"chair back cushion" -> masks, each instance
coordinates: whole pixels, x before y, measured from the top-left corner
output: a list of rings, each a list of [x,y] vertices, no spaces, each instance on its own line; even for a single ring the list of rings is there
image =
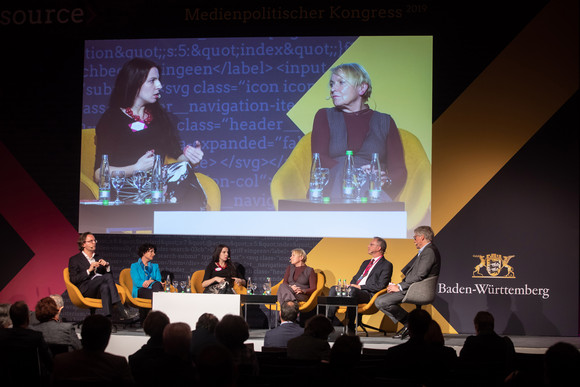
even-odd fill
[[[432,303],[435,298],[438,276],[433,276],[425,279],[421,281],[411,284],[402,302],[403,303],[411,303],[417,305],[426,305]]]

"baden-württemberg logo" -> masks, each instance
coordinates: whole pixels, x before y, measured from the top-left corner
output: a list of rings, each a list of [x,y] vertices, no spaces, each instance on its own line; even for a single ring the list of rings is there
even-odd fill
[[[499,254],[491,253],[493,254],[481,255],[473,255],[473,257],[480,259],[480,263],[476,265],[472,274],[472,278],[516,278],[514,268],[508,264],[511,259],[515,257],[515,255],[503,256]],[[485,268],[488,275],[480,271]],[[503,271],[505,275],[500,275]]]

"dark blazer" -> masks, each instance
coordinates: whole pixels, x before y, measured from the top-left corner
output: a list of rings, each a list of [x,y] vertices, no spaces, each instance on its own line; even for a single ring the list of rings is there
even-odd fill
[[[48,376],[52,368],[52,356],[41,332],[26,328],[14,327],[16,328],[6,328],[0,329],[0,370],[2,371],[3,385],[20,385],[31,381],[38,383],[43,380],[48,380]]]
[[[392,263],[387,260],[382,256],[374,265],[371,272],[364,285],[361,286],[361,289],[373,294],[387,287],[387,286],[391,280],[393,268]],[[355,283],[364,272],[371,259],[363,261],[358,271],[352,279],[350,283]]]
[[[319,362],[323,360],[328,361],[330,357],[330,346],[327,340],[314,337],[306,334],[303,334],[288,341],[287,352],[287,356],[289,359],[293,359]]]
[[[45,341],[49,344],[61,344],[69,346],[69,351],[72,350],[81,349],[82,345],[78,337],[72,324],[63,322],[58,322],[54,320],[50,320],[31,327],[32,330],[42,332]]]
[[[301,335],[304,333],[304,329],[298,324],[293,322],[285,322],[279,326],[266,332],[264,339],[263,347],[286,347],[289,340]]]
[[[89,282],[95,274],[93,271],[91,274],[87,274],[87,270],[89,269],[90,265],[87,259],[82,252],[80,252],[69,259],[69,266],[68,264],[70,281],[79,288],[80,292],[83,294],[88,290],[89,286]],[[100,274],[104,274],[108,272],[105,267],[99,266],[96,271]],[[99,259],[98,254],[95,254],[95,259],[98,260]]]
[[[53,379],[55,383],[69,380],[80,381],[105,382],[115,386],[129,386],[133,385],[133,378],[127,361],[125,357],[98,351],[89,351],[82,349],[76,351],[64,353],[55,356],[54,361]]]
[[[400,284],[402,290],[405,294],[411,284],[422,280],[426,278],[439,275],[441,264],[441,259],[440,254],[436,246],[432,242],[426,245],[420,255],[417,255],[400,271],[406,276]]]

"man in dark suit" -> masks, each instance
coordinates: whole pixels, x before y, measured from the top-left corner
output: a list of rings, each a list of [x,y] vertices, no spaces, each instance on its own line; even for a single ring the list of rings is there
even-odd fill
[[[380,296],[375,300],[375,305],[395,323],[400,322],[404,327],[393,337],[403,339],[408,336],[408,314],[400,305],[400,304],[411,284],[423,280],[428,277],[438,276],[440,271],[441,261],[440,255],[438,249],[432,242],[434,235],[433,230],[428,226],[419,226],[414,231],[414,241],[415,245],[418,250],[418,254],[401,270],[405,277],[399,284],[390,284],[387,288],[387,293]]]
[[[41,332],[35,331],[29,328],[29,309],[26,303],[22,301],[18,301],[11,305],[9,312],[10,318],[13,324],[13,328],[0,328],[0,370],[2,377],[3,385],[25,385],[29,384],[38,386],[47,384],[49,375],[52,368],[52,360],[49,348]]]
[[[358,303],[368,303],[375,293],[387,287],[391,279],[393,267],[392,263],[386,260],[384,256],[387,246],[386,241],[378,237],[374,237],[369,244],[367,248],[367,252],[372,258],[363,262],[358,271],[351,280],[348,289],[350,296],[356,298]],[[348,328],[350,332],[354,332],[355,328],[355,319],[356,313],[355,308],[347,308]],[[332,319],[336,312],[337,307],[329,307],[328,312],[328,316]],[[329,296],[337,296],[337,290],[334,285],[330,290]]]
[[[280,313],[281,324],[277,327],[266,332],[263,347],[277,347],[286,348],[289,340],[303,334],[304,330],[297,322],[299,311],[299,306],[297,301],[286,301],[282,303]]]
[[[109,262],[102,259],[95,253],[97,241],[94,235],[89,232],[80,234],[77,242],[79,247],[80,252],[69,259],[69,276],[72,283],[78,287],[83,296],[93,298],[101,298],[103,306],[103,314],[108,317],[112,317],[113,312],[116,312],[118,320],[131,320],[137,317],[136,312],[134,315],[130,315],[121,303],[121,299],[118,293]]]
[[[126,358],[104,352],[109,342],[112,329],[111,321],[102,315],[95,314],[87,317],[83,322],[81,330],[82,349],[76,351],[63,353],[55,356],[52,378],[54,385],[60,385],[74,382],[76,383],[83,382],[102,383],[102,385],[123,386],[130,386],[135,384]]]

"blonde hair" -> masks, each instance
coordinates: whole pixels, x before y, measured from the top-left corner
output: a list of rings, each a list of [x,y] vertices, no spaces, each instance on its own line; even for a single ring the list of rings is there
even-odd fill
[[[304,249],[300,248],[296,248],[291,251],[293,253],[295,253],[303,257],[303,262],[305,263],[307,259],[307,255]]]
[[[355,87],[358,87],[364,84],[368,85],[366,92],[360,97],[366,102],[370,98],[372,91],[372,86],[370,77],[368,73],[363,66],[357,63],[345,63],[334,67],[330,69],[331,75],[337,75],[342,77],[345,79]]]

